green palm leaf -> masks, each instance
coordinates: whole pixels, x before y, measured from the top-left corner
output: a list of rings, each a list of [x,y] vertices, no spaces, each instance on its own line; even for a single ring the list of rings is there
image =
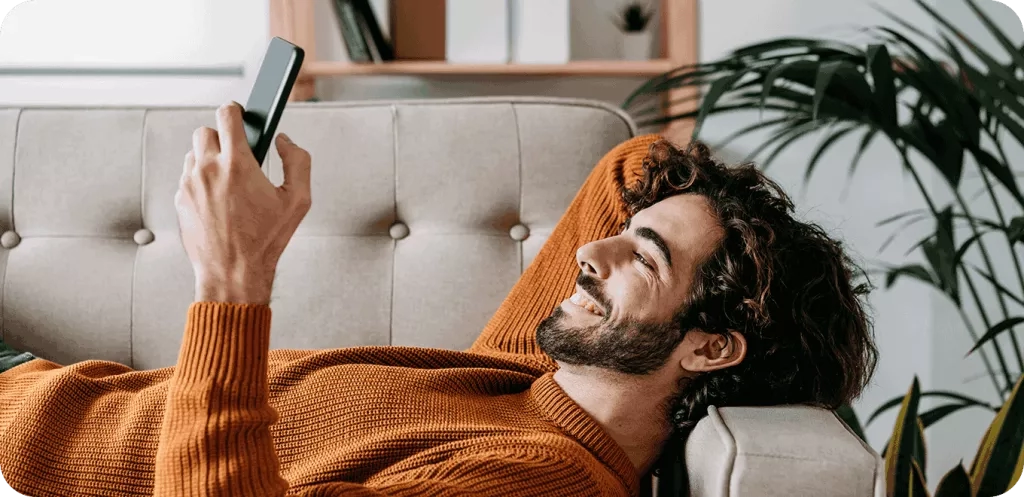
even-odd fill
[[[1024,321],[1024,317],[1010,317],[994,325],[986,331],[986,332],[975,344],[966,355],[970,355],[986,343],[994,339],[999,335],[1011,329]]]

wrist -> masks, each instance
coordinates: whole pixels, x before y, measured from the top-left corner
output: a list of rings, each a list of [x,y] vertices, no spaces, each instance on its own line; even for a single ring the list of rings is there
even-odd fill
[[[273,278],[261,275],[247,275],[229,278],[200,277],[196,279],[195,292],[195,302],[221,302],[228,303],[269,305],[272,289]]]

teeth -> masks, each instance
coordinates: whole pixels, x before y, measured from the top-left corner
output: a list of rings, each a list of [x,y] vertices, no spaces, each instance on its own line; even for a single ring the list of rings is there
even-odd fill
[[[573,303],[584,308],[590,312],[597,315],[604,316],[601,312],[599,307],[593,302],[577,293],[576,293],[571,296],[569,300]]]

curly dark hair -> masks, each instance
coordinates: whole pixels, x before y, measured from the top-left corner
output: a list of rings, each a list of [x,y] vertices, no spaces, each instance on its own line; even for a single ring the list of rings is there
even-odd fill
[[[864,274],[845,252],[842,243],[829,237],[821,227],[794,219],[794,205],[782,188],[750,163],[729,167],[713,157],[707,145],[695,140],[683,151],[664,139],[651,144],[639,182],[620,193],[631,215],[675,194],[692,193],[705,197],[725,234],[715,252],[699,266],[689,297],[674,318],[682,331],[698,329],[730,338],[729,329],[739,332],[747,341],[747,354],[739,365],[684,379],[668,410],[675,432],[669,446],[679,448],[710,406],[803,404],[835,409],[859,396],[874,372],[878,353],[873,341],[872,325],[862,299],[871,289],[867,282],[856,283],[857,274]]]

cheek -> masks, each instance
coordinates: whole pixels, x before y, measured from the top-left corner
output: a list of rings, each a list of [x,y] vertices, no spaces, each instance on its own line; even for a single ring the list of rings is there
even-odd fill
[[[609,288],[608,295],[612,302],[613,306],[617,308],[617,314],[638,318],[649,316],[658,308],[661,297],[657,290],[653,290],[643,282],[635,280],[620,281],[617,288]]]

